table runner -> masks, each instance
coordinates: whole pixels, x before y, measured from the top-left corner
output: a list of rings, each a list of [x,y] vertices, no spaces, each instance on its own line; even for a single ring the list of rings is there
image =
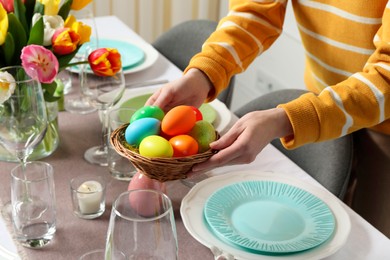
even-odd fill
[[[84,151],[91,146],[99,144],[101,127],[97,113],[86,115],[71,114],[67,112],[59,112],[60,144],[56,151],[48,157],[42,160],[51,164],[54,169],[54,173],[57,209],[57,230],[54,238],[48,246],[38,250],[25,248],[16,243],[21,258],[28,260],[76,259],[85,252],[99,248],[104,248],[110,213],[112,203],[118,195],[127,189],[128,182],[120,181],[111,178],[107,168],[89,164],[83,158]],[[69,186],[70,179],[82,173],[91,173],[107,177],[107,183],[106,212],[99,218],[91,220],[81,219],[73,215]],[[175,217],[177,221],[177,231],[179,238],[179,255],[182,256],[184,248],[193,247],[211,256],[208,249],[199,244],[195,244],[181,222],[179,209],[181,199],[190,189],[178,181],[174,181],[167,184],[167,192],[173,203]],[[17,164],[0,162],[1,173],[0,192],[0,197],[4,201],[10,200],[10,171]],[[187,257],[179,259],[192,259]],[[198,259],[195,255],[193,259]]]

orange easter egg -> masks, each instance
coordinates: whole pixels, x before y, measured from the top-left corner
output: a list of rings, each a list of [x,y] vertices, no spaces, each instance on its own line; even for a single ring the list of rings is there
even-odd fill
[[[161,128],[162,132],[169,136],[173,136],[187,133],[192,129],[196,122],[196,116],[191,106],[182,105],[173,108],[167,112],[161,123]]]
[[[173,150],[173,157],[181,157],[190,156],[198,153],[198,144],[196,140],[192,137],[188,135],[178,135],[173,137],[168,141],[171,143]]]

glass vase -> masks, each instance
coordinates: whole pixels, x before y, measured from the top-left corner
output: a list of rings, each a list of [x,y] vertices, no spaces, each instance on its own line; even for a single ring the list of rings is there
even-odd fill
[[[46,157],[52,154],[57,148],[59,144],[59,139],[58,114],[58,105],[57,101],[53,102],[46,102],[47,113],[48,125],[47,131],[44,138],[40,144],[36,147],[34,149],[32,153],[28,158],[29,161],[38,160]],[[16,156],[7,151],[4,147],[0,145],[0,161],[13,162],[18,162]]]

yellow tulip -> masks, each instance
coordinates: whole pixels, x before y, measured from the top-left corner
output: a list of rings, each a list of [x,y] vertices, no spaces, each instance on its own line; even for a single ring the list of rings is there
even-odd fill
[[[76,16],[70,15],[69,15],[66,19],[64,23],[64,27],[66,27],[71,28],[72,24],[76,22],[77,21],[75,17]]]
[[[73,15],[69,15],[65,22],[64,26],[70,28],[77,33],[80,37],[80,41],[79,43],[80,45],[90,41],[91,32],[91,27],[81,22],[77,21],[75,17]]]
[[[5,41],[8,29],[8,19],[7,12],[1,4],[0,5],[0,45],[2,45]]]
[[[71,7],[72,10],[80,10],[93,1],[91,0],[73,0]]]
[[[47,15],[57,15],[59,10],[60,0],[36,0],[39,2],[43,5],[44,5],[44,10],[45,10],[44,14]]]

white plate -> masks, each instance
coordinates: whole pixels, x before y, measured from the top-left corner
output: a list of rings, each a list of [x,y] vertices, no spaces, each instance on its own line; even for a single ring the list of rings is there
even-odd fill
[[[140,64],[134,67],[127,69],[123,70],[124,74],[129,74],[141,71],[146,69],[152,66],[157,60],[159,55],[157,50],[156,50],[149,44],[142,44],[126,39],[125,39],[116,38],[111,40],[126,42],[136,46],[142,50],[144,52],[145,56],[144,61]],[[75,66],[71,67],[69,67],[68,70],[75,73],[79,73],[79,68]],[[104,40],[108,40],[110,39],[106,39]],[[105,46],[100,46],[103,47]]]
[[[225,106],[225,104],[218,100],[215,100],[209,103],[216,111],[217,113],[217,116],[213,124],[216,130],[221,134],[223,134],[227,129],[232,119],[232,114],[229,109]],[[114,106],[119,108],[121,104],[131,98],[155,92],[161,85],[159,86],[144,87],[138,88],[126,89],[124,94],[120,101]]]
[[[219,176],[211,177],[195,185],[184,198],[181,205],[180,211],[184,225],[190,234],[201,243],[209,248],[216,247],[223,251],[226,254],[232,255],[237,259],[258,260],[263,259],[267,260],[284,259],[292,259],[296,260],[307,259],[321,259],[333,254],[341,248],[345,243],[349,234],[351,225],[350,220],[348,215],[339,202],[337,198],[327,191],[318,187],[297,179],[275,173],[252,171],[240,171],[238,172],[232,172]],[[274,255],[263,255],[246,251],[243,249],[224,242],[211,233],[207,227],[203,215],[204,206],[208,198],[218,189],[240,181],[247,181],[250,180],[266,180],[284,183],[298,187],[311,193],[319,198],[326,203],[333,212],[336,222],[335,230],[331,238],[319,246],[312,249],[292,254]]]

